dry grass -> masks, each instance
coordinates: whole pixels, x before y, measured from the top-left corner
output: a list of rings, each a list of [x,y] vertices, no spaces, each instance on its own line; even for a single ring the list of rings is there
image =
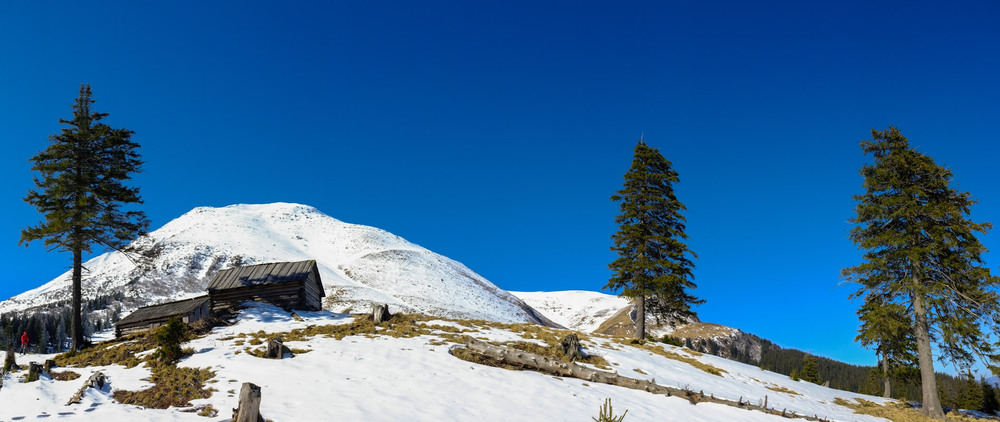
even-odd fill
[[[901,403],[892,403],[885,405],[880,405],[873,402],[858,398],[855,403],[841,398],[834,399],[835,404],[851,408],[855,413],[875,416],[885,418],[894,422],[938,422],[938,420],[930,418],[920,413],[919,410],[912,408],[905,404]],[[947,415],[949,421],[970,422],[977,422],[981,420],[962,415],[955,412],[952,412]]]
[[[81,377],[81,374],[71,371],[50,371],[49,376],[58,381],[69,381],[77,379]]]
[[[179,367],[171,365],[155,365],[152,370],[152,376],[150,380],[155,385],[147,389],[138,391],[115,390],[112,396],[117,402],[150,408],[165,409],[169,407],[181,407],[190,406],[190,400],[209,398],[215,389],[206,387],[206,383],[216,374],[208,368],[203,369]]]
[[[619,339],[619,342],[624,345],[630,345],[670,359],[686,363],[691,365],[703,371],[720,377],[727,372],[724,370],[702,362],[696,359],[667,350],[662,346],[643,341]]]
[[[55,357],[56,364],[62,367],[71,367],[105,366],[115,364],[131,368],[143,362],[134,356],[142,352],[156,349],[155,331],[148,331],[97,344],[77,352],[67,352]]]
[[[790,395],[802,395],[799,393],[786,387],[772,384],[770,385],[765,385],[765,388],[772,391],[789,394]]]
[[[733,329],[729,327],[718,324],[697,322],[681,326],[670,335],[674,337],[693,339],[708,339],[718,337],[728,337],[732,335]]]

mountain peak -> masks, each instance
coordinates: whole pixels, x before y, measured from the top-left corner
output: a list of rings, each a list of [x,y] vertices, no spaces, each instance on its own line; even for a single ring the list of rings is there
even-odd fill
[[[83,265],[90,270],[83,279],[84,298],[113,295],[123,297],[121,305],[125,310],[202,293],[212,275],[222,269],[240,265],[313,259],[317,261],[327,297],[323,307],[337,311],[364,311],[375,303],[387,303],[394,311],[419,312],[449,317],[481,319],[503,322],[531,322],[551,324],[522,301],[458,262],[428,250],[391,233],[374,227],[345,223],[307,205],[280,202],[269,204],[239,204],[222,207],[197,207],[133,242],[125,250],[129,253],[110,252],[91,259]],[[46,308],[69,298],[70,271],[42,286],[0,303],[0,313]]]

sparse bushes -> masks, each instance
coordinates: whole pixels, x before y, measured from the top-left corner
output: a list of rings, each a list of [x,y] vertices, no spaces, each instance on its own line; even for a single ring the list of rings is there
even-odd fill
[[[661,343],[663,343],[679,347],[684,347],[684,342],[680,339],[667,335],[663,335],[661,339],[660,340]]]
[[[592,418],[593,421],[598,422],[622,422],[624,418],[627,414],[628,410],[618,417],[614,416],[610,398],[607,398],[602,406],[601,405],[599,416],[595,418]]]

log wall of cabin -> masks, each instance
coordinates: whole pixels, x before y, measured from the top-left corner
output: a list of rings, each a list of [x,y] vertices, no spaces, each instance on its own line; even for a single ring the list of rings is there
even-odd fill
[[[301,283],[291,283],[251,286],[210,292],[213,311],[223,309],[247,301],[257,301],[269,303],[288,309],[320,310],[320,301],[311,302],[310,296],[319,297],[309,291],[315,291],[315,287],[311,288],[304,287],[312,283]]]

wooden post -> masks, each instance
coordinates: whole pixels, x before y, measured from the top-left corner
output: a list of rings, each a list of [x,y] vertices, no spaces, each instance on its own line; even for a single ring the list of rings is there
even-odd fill
[[[376,325],[382,322],[388,321],[392,316],[389,312],[387,304],[383,304],[379,305],[373,305],[373,310],[372,314],[373,320]]]
[[[259,408],[261,400],[261,388],[254,384],[247,382],[242,385],[239,397],[239,401],[238,408],[234,410],[233,422],[264,422],[264,418],[260,415]]]

